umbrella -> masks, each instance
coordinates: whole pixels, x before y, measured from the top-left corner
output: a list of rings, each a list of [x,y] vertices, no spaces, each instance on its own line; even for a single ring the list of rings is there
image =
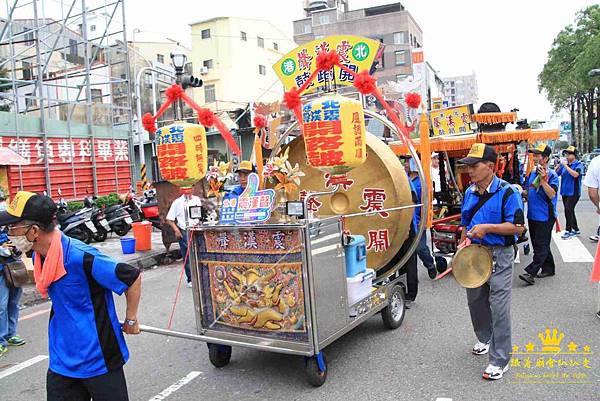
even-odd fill
[[[30,163],[29,161],[17,153],[10,149],[6,147],[0,147],[0,165],[29,165]]]

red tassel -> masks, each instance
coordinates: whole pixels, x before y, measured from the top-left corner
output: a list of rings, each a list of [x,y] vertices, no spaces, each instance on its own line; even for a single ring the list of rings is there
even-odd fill
[[[301,100],[300,95],[297,88],[293,86],[290,90],[284,93],[284,104],[285,102],[287,108],[291,110],[294,110],[301,105]]]
[[[198,114],[198,119],[201,124],[205,127],[209,128],[215,125],[216,117],[213,112],[209,109],[204,108],[200,108],[197,110]]]
[[[145,130],[153,134],[156,132],[155,118],[150,114],[152,113],[145,113],[142,118],[142,124]]]
[[[406,94],[405,98],[407,106],[414,109],[418,108],[421,103],[421,97],[418,93],[412,92],[407,94]]]
[[[253,123],[254,123],[254,127],[260,129],[265,128],[267,125],[267,120],[264,116],[260,115],[256,115],[254,118]]]
[[[321,52],[317,55],[317,59],[316,63],[317,67],[317,70],[326,71],[330,70],[335,65],[339,63],[339,55],[333,50],[329,52]]]
[[[172,102],[179,99],[184,91],[182,87],[180,85],[174,84],[166,90],[165,94],[168,100]]]
[[[354,85],[360,93],[365,95],[374,92],[376,87],[376,83],[375,79],[371,76],[368,71],[364,70],[354,76]]]

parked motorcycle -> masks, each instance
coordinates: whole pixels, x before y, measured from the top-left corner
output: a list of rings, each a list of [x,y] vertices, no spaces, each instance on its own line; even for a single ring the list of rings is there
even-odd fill
[[[156,189],[149,189],[144,191],[142,199],[136,198],[134,193],[130,192],[126,198],[127,209],[132,217],[133,221],[138,222],[144,220],[150,221],[155,228],[162,230],[162,226],[159,214],[158,202],[156,198]]]
[[[93,235],[93,239],[98,242],[102,242],[106,240],[108,233],[112,230],[107,219],[103,210],[96,206],[96,196],[91,197],[86,197],[84,200],[84,207],[92,210],[92,214],[91,219],[98,232]]]
[[[69,212],[66,201],[61,197],[57,203],[57,218],[61,231],[67,235],[88,244],[92,242],[96,233],[97,235],[97,230],[92,221],[91,221],[93,210],[89,208],[85,208],[75,212]]]
[[[107,207],[104,211],[104,215],[112,232],[116,234],[120,237],[126,236],[130,229],[133,222],[133,220],[124,205],[114,205]]]

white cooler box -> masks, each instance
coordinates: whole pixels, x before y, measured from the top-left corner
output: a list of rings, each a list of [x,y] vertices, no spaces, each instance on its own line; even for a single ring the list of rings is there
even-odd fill
[[[370,295],[372,288],[372,282],[375,277],[375,270],[367,268],[364,273],[360,273],[353,277],[346,278],[347,282],[348,296],[348,305],[350,306],[363,299]],[[350,316],[356,316],[357,314],[355,309],[351,307],[350,312]]]

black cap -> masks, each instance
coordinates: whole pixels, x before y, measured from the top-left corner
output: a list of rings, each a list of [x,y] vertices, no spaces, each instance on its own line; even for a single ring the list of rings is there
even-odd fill
[[[551,148],[547,145],[543,143],[540,143],[536,148],[528,150],[529,153],[538,154],[548,157],[550,156],[552,152]]]
[[[465,158],[459,160],[459,162],[468,165],[473,165],[479,162],[483,161],[487,161],[491,162],[496,163],[497,159],[497,154],[493,146],[481,143],[473,144],[469,153]]]
[[[0,226],[11,225],[23,220],[29,220],[44,224],[49,224],[53,222],[57,209],[55,204],[52,199],[46,196],[24,191],[19,191],[10,203],[5,211],[0,212]]]

